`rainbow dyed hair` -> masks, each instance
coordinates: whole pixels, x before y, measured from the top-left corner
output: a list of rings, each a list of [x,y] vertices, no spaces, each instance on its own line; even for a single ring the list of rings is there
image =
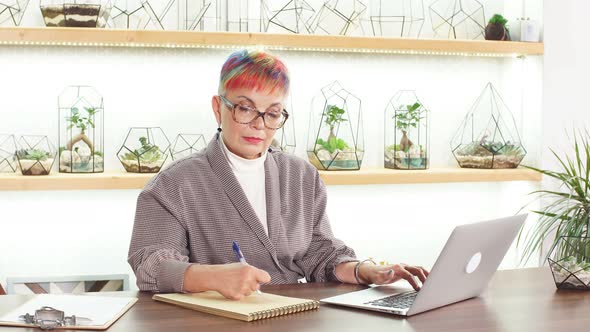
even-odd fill
[[[234,52],[230,55],[223,65],[221,71],[218,92],[221,96],[229,89],[236,89],[243,88],[252,89],[258,91],[268,91],[272,93],[279,91],[286,95],[289,90],[289,84],[290,80],[288,71],[283,62],[276,57],[262,51],[252,50],[243,50]]]

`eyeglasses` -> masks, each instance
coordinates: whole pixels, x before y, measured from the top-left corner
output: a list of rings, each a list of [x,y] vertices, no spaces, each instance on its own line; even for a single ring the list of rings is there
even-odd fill
[[[269,108],[264,112],[258,111],[255,107],[242,104],[234,104],[223,96],[219,96],[223,102],[232,112],[232,116],[234,121],[241,124],[249,124],[260,117],[263,117],[263,122],[266,128],[274,130],[279,129],[282,127],[288,118],[289,114],[286,110],[278,106],[273,106]]]

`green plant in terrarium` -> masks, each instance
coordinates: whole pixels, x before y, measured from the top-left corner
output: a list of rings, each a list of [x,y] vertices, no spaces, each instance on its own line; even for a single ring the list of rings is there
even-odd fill
[[[507,25],[508,20],[505,18],[500,14],[494,14],[490,20],[487,22],[490,24],[498,24],[502,26],[509,32],[509,29]]]
[[[49,153],[45,151],[38,149],[21,149],[17,151],[17,157],[22,160],[26,160],[45,161],[49,157]]]
[[[71,151],[73,147],[77,142],[82,141],[86,144],[92,153],[94,151],[94,147],[93,143],[86,134],[86,130],[89,128],[95,128],[95,125],[93,121],[94,116],[97,112],[95,108],[89,107],[84,107],[85,114],[81,112],[77,107],[70,108],[71,116],[66,117],[66,121],[68,124],[67,129],[70,130],[75,127],[80,130],[79,134],[71,138],[71,139],[66,145],[66,149]]]
[[[337,138],[334,132],[335,127],[342,122],[348,121],[347,119],[343,118],[345,111],[337,106],[335,105],[327,105],[327,106],[323,114],[325,124],[328,125],[330,130],[327,142],[329,142],[333,139]]]
[[[141,146],[139,149],[135,149],[133,152],[128,152],[122,155],[122,160],[136,161],[138,160],[145,163],[152,163],[161,160],[162,156],[159,150],[158,146],[149,143],[146,137],[140,137],[139,140]]]
[[[517,245],[523,248],[522,262],[528,261],[533,254],[541,251],[547,238],[552,237],[551,246],[556,246],[558,241],[562,237],[578,237],[572,244],[555,247],[556,253],[560,257],[573,257],[579,265],[590,263],[590,245],[588,241],[590,221],[590,136],[587,131],[574,134],[573,155],[565,155],[560,157],[554,150],[550,150],[561,168],[557,171],[540,169],[530,166],[523,167],[539,172],[557,181],[564,191],[541,189],[530,193],[536,196],[534,201],[551,202],[540,209],[531,211],[539,216],[538,222],[525,234],[522,229],[517,240]]]
[[[399,144],[399,150],[403,151],[407,153],[413,145],[412,141],[407,137],[407,133],[410,128],[416,128],[420,122],[424,117],[420,115],[422,115],[422,105],[418,102],[413,103],[415,104],[402,106],[398,107],[403,111],[399,111],[392,117],[396,120],[396,128],[402,131],[402,137]]]

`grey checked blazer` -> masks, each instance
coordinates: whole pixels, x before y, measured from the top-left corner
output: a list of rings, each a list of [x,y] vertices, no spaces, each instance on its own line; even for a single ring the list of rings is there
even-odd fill
[[[137,278],[137,284],[140,290],[163,292],[182,292],[184,273],[190,264],[223,264],[237,262],[232,247],[232,240],[239,244],[248,263],[269,273],[273,284],[294,283],[303,276],[310,282],[336,281],[334,271],[336,264],[356,260],[354,251],[333,236],[326,212],[327,195],[325,187],[316,169],[304,160],[280,151],[272,151],[268,153],[264,164],[266,177],[266,200],[269,235],[268,236],[229,165],[219,141],[219,135],[215,135],[205,150],[171,164],[150,181],[139,195],[128,260]]]

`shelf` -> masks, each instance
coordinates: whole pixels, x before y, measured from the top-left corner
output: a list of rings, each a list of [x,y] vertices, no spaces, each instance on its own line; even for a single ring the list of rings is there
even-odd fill
[[[228,48],[232,49],[256,46],[278,50],[309,51],[375,53],[441,55],[510,57],[528,55],[541,55],[545,52],[543,43],[535,43],[479,40],[445,40],[411,39],[376,37],[358,37],[315,35],[223,32],[166,31],[101,29],[83,28],[28,28],[19,27],[15,28],[0,28],[0,45],[84,46],[119,47],[189,48]]]
[[[450,168],[437,168],[426,170],[411,170],[407,171],[371,168],[358,171],[321,171],[320,174],[326,185],[394,184],[437,183],[468,182],[526,181],[541,181],[541,174],[530,170],[521,168],[515,169],[492,170]],[[0,174],[0,190],[65,190],[142,189],[155,174],[140,174],[111,171],[103,173],[89,174],[71,174],[57,173],[46,176],[23,176],[19,174]]]

